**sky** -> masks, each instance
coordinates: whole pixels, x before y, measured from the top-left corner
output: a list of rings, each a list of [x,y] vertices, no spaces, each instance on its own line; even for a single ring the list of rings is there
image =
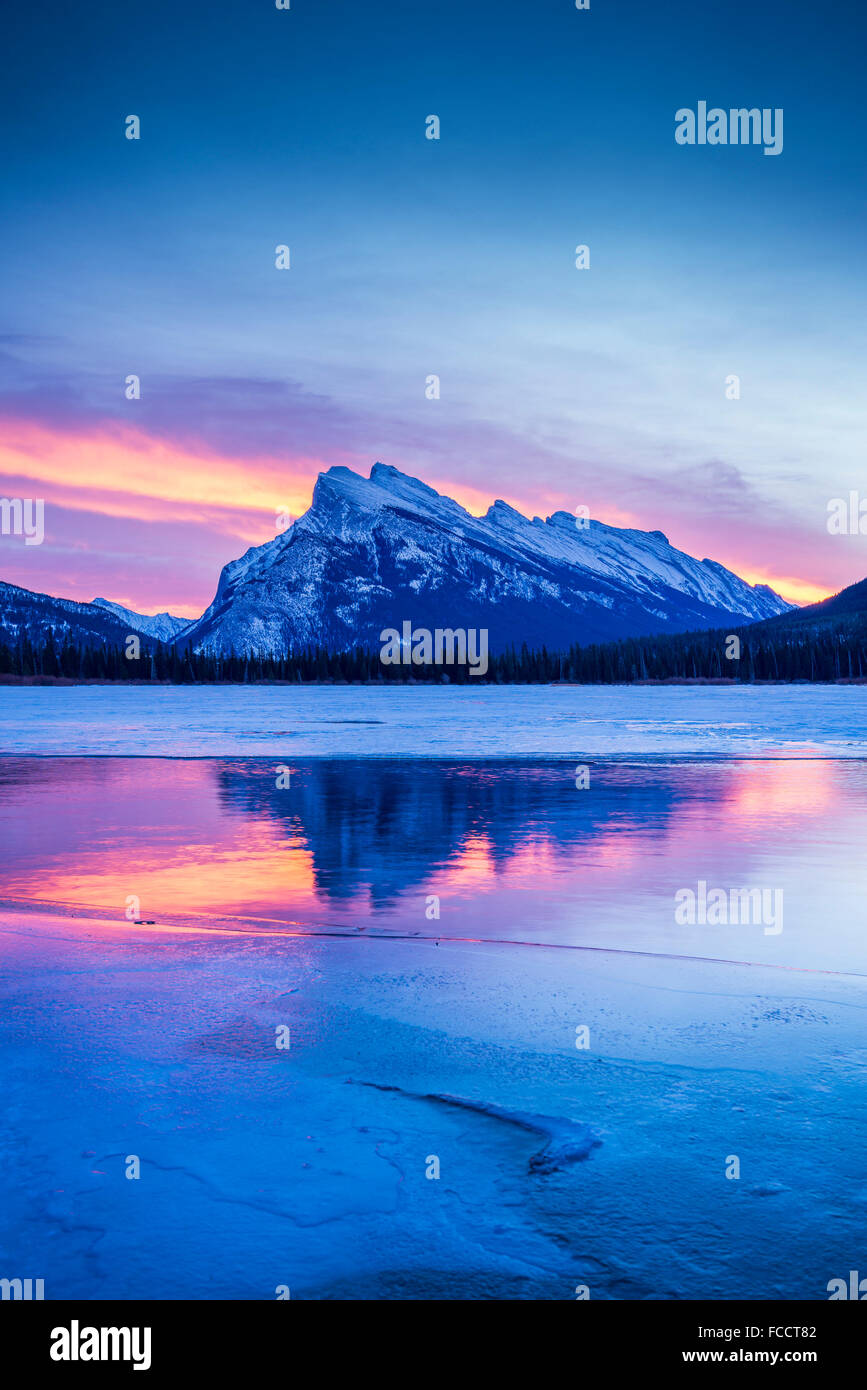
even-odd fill
[[[0,494],[46,500],[44,544],[0,535],[0,579],[81,601],[100,595],[142,610],[197,616],[212,599],[221,565],[278,532],[278,514],[305,510],[318,472],[339,463],[365,473],[379,460],[423,479],[479,513],[500,497],[531,516],[584,507],[603,522],[663,530],[674,544],[806,603],[867,576],[867,537],[828,534],[828,501],[866,488],[864,386],[867,109],[862,98],[867,17],[859,5],[743,0],[720,5],[594,0],[580,12],[571,0],[295,1],[284,11],[269,0],[69,5],[50,0],[11,13],[0,107],[5,170],[0,221]],[[768,156],[760,146],[677,144],[675,111],[707,106],[783,109],[783,152]],[[140,117],[140,140],[126,139],[127,116]],[[590,268],[575,268],[577,245],[590,247]],[[275,267],[277,246],[290,246],[290,268]],[[140,399],[126,399],[128,376],[140,377]],[[440,139],[426,139],[428,116],[440,118]],[[429,376],[440,377],[439,399],[426,396]]]

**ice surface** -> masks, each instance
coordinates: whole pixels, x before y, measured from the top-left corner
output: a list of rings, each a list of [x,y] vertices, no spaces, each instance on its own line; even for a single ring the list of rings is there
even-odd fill
[[[576,1285],[589,1284],[592,1298],[827,1298],[826,1284],[862,1260],[867,1188],[864,1178],[864,989],[857,981],[690,962],[651,961],[421,940],[417,942],[188,936],[48,915],[0,923],[5,966],[2,987],[4,1262],[7,1269],[46,1279],[46,1297],[272,1299],[282,1283],[298,1298],[573,1298]],[[579,1162],[534,1162],[543,1141],[535,1125],[597,1138]],[[576,1023],[590,1027],[590,1051],[574,1048]],[[291,1027],[291,1049],[275,1048],[275,1028]],[[140,1180],[123,1176],[131,1153],[141,1158]],[[726,1161],[740,1158],[741,1179],[725,1180]],[[439,1179],[425,1178],[432,1156],[440,1161]]]
[[[46,1298],[272,1298],[286,1284],[295,1299],[567,1299],[586,1284],[593,1299],[826,1299],[828,1282],[864,1265],[867,964],[864,935],[867,778],[864,689],[125,689],[0,689],[6,758],[0,758],[0,1069],[3,1274],[45,1279]],[[673,894],[701,878],[720,885],[769,884],[785,891],[785,930],[768,936],[759,925],[678,926]],[[124,919],[127,894],[140,895],[144,924]],[[590,787],[576,788],[573,762],[590,765]],[[274,783],[278,762],[292,769],[285,790]],[[131,1154],[141,1158],[141,1178],[124,1176]]]
[[[867,686],[680,687],[411,687],[407,688],[258,686],[148,687],[73,686],[69,687],[0,687],[0,753],[151,755],[194,757],[289,754],[295,757],[385,756],[487,758],[638,756],[867,757]]]

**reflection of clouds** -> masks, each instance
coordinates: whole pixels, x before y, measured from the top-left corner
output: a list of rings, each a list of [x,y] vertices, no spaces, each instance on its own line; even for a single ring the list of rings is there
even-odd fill
[[[68,902],[117,908],[122,913],[127,895],[134,892],[141,900],[143,917],[151,911],[223,913],[234,915],[254,908],[284,904],[293,911],[310,911],[316,900],[311,854],[304,847],[281,839],[275,827],[260,823],[246,829],[231,846],[179,845],[167,864],[162,849],[158,854],[148,845],[132,860],[128,848],[104,848],[88,857],[78,870],[57,870],[40,876],[38,896]]]
[[[140,896],[143,916],[164,912],[263,917],[304,921],[363,918],[423,891],[471,901],[500,893],[580,895],[587,902],[623,904],[625,894],[667,893],[673,864],[689,877],[742,875],[766,853],[765,829],[774,828],[773,844],[815,840],[858,770],[833,763],[779,761],[592,767],[590,790],[575,789],[569,765],[446,764],[375,761],[322,761],[293,766],[290,788],[277,790],[272,760],[57,759],[0,761],[2,830],[8,851],[3,886],[5,895],[104,907],[122,913],[128,894]]]
[[[3,878],[7,894],[117,909],[122,916],[127,894],[139,896],[145,917],[150,911],[229,912],[249,905],[288,902],[308,908],[315,900],[311,855],[304,842],[263,817],[241,819],[225,814],[216,795],[214,765],[204,760],[166,762],[144,759],[0,760],[7,824],[3,829],[12,850]],[[39,857],[38,869],[27,859],[35,852]],[[33,819],[39,824],[39,836],[33,833]]]
[[[435,870],[430,881],[430,890],[435,893],[459,893],[483,888],[490,883],[498,869],[492,853],[493,847],[488,836],[472,833],[463,840],[448,863]],[[500,870],[500,876],[509,872],[520,854],[518,849]]]
[[[796,818],[825,815],[834,803],[836,794],[832,764],[824,760],[803,761],[796,769],[783,760],[754,763],[743,763],[735,766],[726,805],[726,819],[736,818],[765,820],[769,817]]]

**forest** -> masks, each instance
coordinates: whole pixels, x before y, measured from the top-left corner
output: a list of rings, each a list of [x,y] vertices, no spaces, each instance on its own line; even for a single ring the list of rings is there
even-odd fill
[[[526,645],[489,655],[487,675],[472,674],[469,666],[432,664],[407,666],[382,664],[379,651],[360,647],[339,653],[312,646],[284,655],[229,654],[221,656],[142,642],[138,658],[127,656],[124,648],[109,645],[81,646],[53,633],[36,646],[25,636],[14,642],[0,640],[0,680],[143,682],[193,684],[267,682],[320,683],[390,683],[523,684],[547,683],[608,684],[680,682],[830,682],[867,680],[867,627],[862,623],[782,623],[777,620],[747,628],[646,636],[609,643],[570,647],[567,651],[530,650]]]

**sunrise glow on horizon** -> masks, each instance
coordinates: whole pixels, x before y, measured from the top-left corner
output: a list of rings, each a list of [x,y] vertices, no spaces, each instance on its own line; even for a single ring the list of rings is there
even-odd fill
[[[678,0],[662,37],[631,0],[610,25],[562,4],[519,18],[485,2],[471,8],[448,1],[431,24],[396,5],[375,42],[362,10],[293,6],[279,28],[267,6],[244,14],[242,54],[235,8],[215,7],[198,34],[191,68],[169,7],[153,11],[128,62],[133,84],[114,71],[113,23],[99,4],[81,24],[79,62],[22,11],[6,87],[17,131],[8,169],[11,198],[0,241],[8,288],[0,337],[0,487],[7,496],[45,496],[49,529],[45,545],[23,551],[14,537],[0,537],[0,579],[83,601],[100,594],[140,609],[196,616],[212,600],[221,566],[274,536],[276,511],[303,512],[319,471],[342,464],[366,476],[378,460],[429,483],[478,514],[499,498],[531,517],[581,507],[608,523],[664,532],[674,546],[804,603],[838,591],[867,574],[863,537],[827,534],[828,500],[863,486],[861,212],[857,199],[867,124],[855,55],[838,54],[834,71],[818,70],[807,98],[800,52],[815,52],[808,18],[793,19],[793,50],[781,51],[775,20],[751,18],[750,61],[767,86],[762,103],[785,108],[785,149],[772,160],[751,149],[683,147],[674,140],[674,112],[706,93],[725,104],[747,98],[740,26],[719,23],[709,46],[696,8]],[[813,103],[825,103],[837,132],[833,164]],[[702,92],[685,91],[683,71],[700,51]],[[427,112],[439,112],[441,139],[425,138]],[[593,248],[589,269],[576,269],[576,244]],[[129,109],[140,119],[140,139],[125,138]],[[277,269],[275,247],[291,245],[290,268]],[[634,49],[622,44],[624,31],[645,36]]]
[[[309,505],[316,476],[334,463],[346,464],[366,477],[374,461],[262,455],[244,460],[205,443],[177,442],[112,422],[86,430],[60,430],[25,419],[0,419],[0,487],[5,494],[41,497],[46,501],[46,545],[26,548],[17,537],[2,538],[2,580],[86,603],[99,594],[141,612],[167,609],[182,617],[197,617],[212,600],[221,567],[250,548],[274,538],[278,513],[300,517]],[[794,604],[812,603],[843,587],[844,575],[836,586],[770,566],[763,570],[741,563],[742,548],[727,533],[703,543],[696,527],[665,528],[672,544],[697,556],[716,559],[751,583],[766,583]],[[535,497],[531,488],[493,495],[440,473],[435,479],[421,478],[478,517],[498,498],[530,517],[575,508],[575,498],[547,490]],[[631,514],[588,487],[592,517],[610,524],[646,530],[663,529],[664,516]]]

